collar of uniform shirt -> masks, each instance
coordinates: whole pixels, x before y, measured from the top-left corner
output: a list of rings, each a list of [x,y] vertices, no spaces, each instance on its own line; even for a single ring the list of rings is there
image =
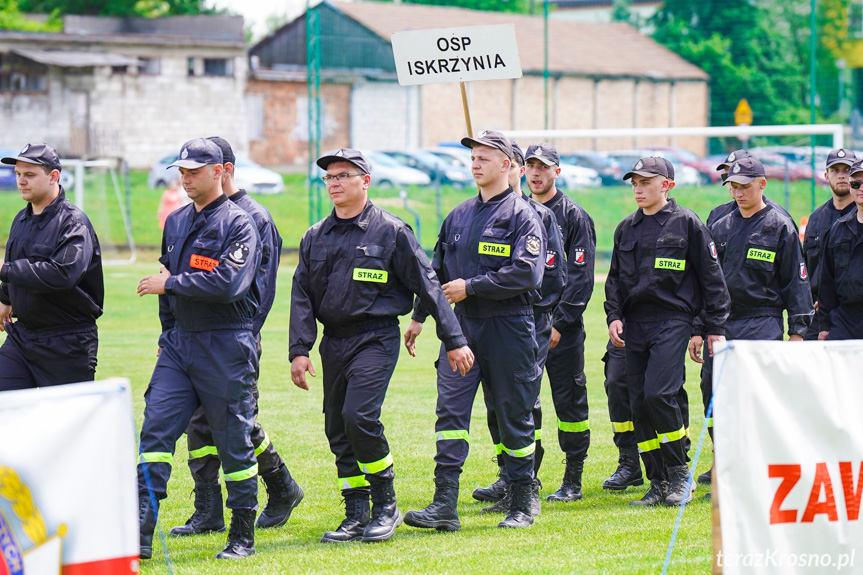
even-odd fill
[[[668,198],[667,204],[658,212],[652,216],[662,225],[668,220],[673,212],[676,211],[677,207],[676,201],[672,198]],[[642,209],[640,207],[636,212],[633,221],[633,225],[639,223],[645,216]]]
[[[371,211],[374,206],[370,199],[367,202],[363,210],[353,223],[359,227],[364,231],[368,228]],[[335,216],[335,209],[333,209],[328,217],[324,220],[323,229],[323,233],[327,233],[331,231],[334,226],[338,223]]]

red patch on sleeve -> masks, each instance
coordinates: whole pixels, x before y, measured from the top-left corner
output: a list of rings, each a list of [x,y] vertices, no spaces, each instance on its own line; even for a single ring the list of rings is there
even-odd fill
[[[212,272],[215,267],[219,265],[219,261],[214,259],[199,255],[193,254],[190,259],[190,266],[194,268]]]

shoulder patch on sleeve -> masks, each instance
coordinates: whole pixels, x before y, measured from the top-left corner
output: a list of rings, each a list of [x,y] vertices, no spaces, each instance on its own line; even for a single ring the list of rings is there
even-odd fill
[[[541,242],[540,238],[534,235],[528,235],[526,238],[526,249],[531,255],[535,256],[539,255],[541,246]]]
[[[718,256],[715,242],[711,241],[709,244],[709,250],[711,257],[715,260],[716,260]]]
[[[547,269],[554,269],[557,264],[557,252],[553,250],[547,250],[546,261],[546,265],[545,263]]]
[[[581,266],[585,265],[585,249],[581,248],[574,248],[573,253],[573,263],[578,266]]]
[[[801,280],[806,280],[808,279],[808,275],[805,263],[804,262],[800,262],[799,267],[799,276]]]
[[[238,242],[234,242],[230,248],[228,252],[228,259],[238,264],[244,264],[249,254],[249,248],[245,245]]]

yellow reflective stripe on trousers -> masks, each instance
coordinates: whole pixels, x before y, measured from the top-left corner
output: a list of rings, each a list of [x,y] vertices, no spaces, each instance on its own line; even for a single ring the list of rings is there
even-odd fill
[[[640,453],[656,450],[660,448],[660,442],[658,438],[638,443],[637,446]]]
[[[630,431],[634,431],[634,425],[632,421],[626,421],[624,422],[611,422],[612,429],[614,433],[622,433]]]
[[[559,430],[566,432],[570,432],[574,433],[583,432],[589,429],[589,421],[587,420],[579,422],[563,422],[558,417],[558,426]]]
[[[668,443],[679,440],[686,436],[686,432],[685,428],[681,428],[681,429],[667,433],[658,433],[657,435],[660,443]]]
[[[338,478],[338,483],[340,490],[349,489],[369,486],[369,482],[366,480],[364,475],[359,475],[357,476]]]
[[[258,474],[258,463],[247,469],[235,472],[229,473],[224,474],[225,481],[241,481],[253,478]]]
[[[139,463],[166,463],[172,466],[173,460],[173,454],[168,452],[141,452],[139,459]]]
[[[534,453],[536,446],[535,442],[523,448],[517,449],[511,449],[504,447],[504,452],[513,457],[526,457]]]
[[[458,440],[460,439],[469,442],[469,434],[467,430],[444,430],[436,432],[436,441],[449,440]]]
[[[206,446],[189,452],[189,459],[191,460],[204,457],[210,455],[217,456],[217,450],[215,446]]]
[[[707,426],[709,427],[713,427],[713,417],[710,417],[707,421]]]
[[[265,431],[264,438],[262,442],[258,447],[254,449],[255,457],[260,456],[267,448],[270,444],[270,440],[268,436]]]
[[[496,455],[500,455],[504,450],[504,447],[502,443],[499,443],[494,445]]]
[[[542,437],[542,429],[536,429],[535,432],[535,441],[540,441]]]
[[[387,454],[385,457],[377,461],[367,463],[363,463],[358,461],[358,465],[361,471],[366,474],[374,474],[384,470],[393,465],[393,459],[391,454]]]

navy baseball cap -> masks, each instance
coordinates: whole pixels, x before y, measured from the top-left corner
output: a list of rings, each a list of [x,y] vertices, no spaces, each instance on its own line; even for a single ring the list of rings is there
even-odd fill
[[[177,161],[168,166],[168,168],[175,167],[190,169],[196,169],[208,164],[222,164],[224,160],[221,150],[217,144],[209,139],[198,138],[186,142],[181,149],[180,155]]]
[[[639,159],[635,164],[630,172],[628,172],[623,176],[623,180],[629,179],[634,175],[639,175],[645,177],[661,176],[672,181],[674,180],[674,170],[673,166],[667,159],[660,157],[655,157],[652,156]]]
[[[734,162],[744,158],[754,157],[748,150],[744,149],[740,149],[731,152],[727,157],[723,163],[721,163],[717,166],[715,171],[721,171],[725,169],[730,167]]]
[[[861,172],[863,172],[863,159],[860,159],[855,162],[851,167],[850,174],[852,175]]]
[[[766,173],[764,167],[758,159],[754,157],[747,157],[739,160],[733,163],[729,169],[728,176],[722,185],[732,182],[744,185],[748,184],[759,177],[766,177]]]
[[[520,165],[525,165],[525,157],[524,153],[520,147],[515,141],[511,141],[512,148],[513,152],[513,160],[520,160]]]
[[[851,166],[858,160],[853,150],[847,150],[843,148],[838,148],[840,149],[833,150],[828,154],[826,162],[826,169],[836,164],[843,164]]]
[[[20,151],[18,156],[12,157],[5,157],[0,160],[3,164],[15,165],[18,161],[45,166],[50,169],[62,170],[62,168],[59,157],[55,149],[51,145],[44,144],[26,144],[24,148]]]
[[[560,157],[558,152],[555,147],[548,143],[543,142],[529,146],[526,155],[526,161],[532,159],[538,159],[548,166],[560,165]]]
[[[236,164],[236,158],[231,146],[226,140],[222,138],[217,136],[213,136],[206,139],[213,142],[218,146],[222,153],[223,161],[225,163]]]
[[[504,153],[509,159],[513,159],[513,151],[511,142],[505,135],[498,131],[490,130],[485,130],[479,134],[476,138],[470,137],[466,137],[461,139],[460,143],[464,146],[471,149],[475,146],[479,145],[491,147]]]
[[[321,169],[326,170],[330,163],[345,161],[353,164],[365,174],[371,174],[371,168],[369,162],[360,151],[353,149],[340,149],[331,154],[325,155],[319,158],[316,163]]]

